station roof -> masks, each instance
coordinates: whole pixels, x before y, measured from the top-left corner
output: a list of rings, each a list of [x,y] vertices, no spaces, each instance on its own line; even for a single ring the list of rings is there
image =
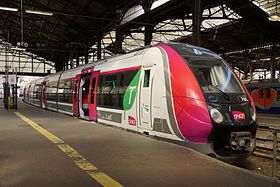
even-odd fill
[[[21,0],[3,0],[0,4],[1,7],[9,7],[18,9],[18,11],[8,11],[0,10],[0,15],[2,19],[0,21],[0,35],[1,39],[9,42],[15,46],[18,42],[22,41],[21,34],[23,30],[23,41],[28,44],[27,51],[31,52],[57,64],[63,63],[63,61],[68,60],[73,47],[89,48],[95,45],[99,36],[102,36],[102,46],[108,50],[114,52],[115,32],[116,26],[121,29],[125,38],[123,42],[124,50],[127,51],[144,45],[144,34],[143,26],[150,24],[154,26],[153,43],[170,40],[191,43],[192,18],[192,0],[87,0],[60,0],[56,1],[52,0],[22,0],[22,10],[21,7]],[[202,46],[221,54],[228,54],[228,58],[241,64],[242,51],[246,49],[256,49],[256,54],[251,54],[252,58],[256,58],[263,54],[263,59],[271,55],[268,49],[273,43],[280,44],[280,22],[273,22],[268,20],[268,16],[277,10],[277,0],[201,0],[203,8],[202,37]],[[152,5],[149,15],[149,23],[147,23],[147,17],[142,7],[148,4]],[[46,15],[30,13],[30,11],[38,11],[51,13]],[[280,2],[278,5],[278,12],[280,12]],[[21,21],[23,21],[23,28],[21,28]]]

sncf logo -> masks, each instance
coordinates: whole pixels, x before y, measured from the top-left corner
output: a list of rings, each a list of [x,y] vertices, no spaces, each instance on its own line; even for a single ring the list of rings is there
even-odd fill
[[[129,125],[134,126],[136,126],[136,119],[130,116],[128,116],[128,119]]]
[[[245,117],[245,113],[238,111],[232,111],[232,113],[235,121],[236,120],[245,120],[246,118]]]

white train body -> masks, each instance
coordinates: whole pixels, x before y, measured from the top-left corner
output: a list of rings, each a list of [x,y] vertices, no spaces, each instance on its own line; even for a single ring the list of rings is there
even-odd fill
[[[162,44],[148,48],[142,50],[100,61],[73,69],[57,73],[32,82],[26,86],[24,93],[24,101],[33,105],[55,111],[127,129],[134,131],[148,134],[183,143],[204,153],[215,155],[221,157],[228,157],[239,155],[241,149],[243,150],[242,154],[247,154],[253,152],[256,126],[256,122],[245,109],[241,111],[239,105],[246,108],[255,110],[251,99],[246,90],[235,76],[215,53],[205,49],[187,45],[177,44],[168,45],[166,44]],[[246,131],[245,136],[238,135],[238,138],[248,141],[246,147],[238,147],[238,154],[217,153],[215,146],[215,141],[226,141],[223,145],[225,147],[233,141],[226,138],[220,139],[214,136],[214,131],[218,126],[211,116],[212,105],[214,101],[208,101],[209,93],[205,92],[202,85],[197,81],[201,75],[196,75],[195,71],[180,52],[176,51],[176,46],[190,51],[192,56],[202,56],[210,60],[217,59],[226,69],[227,73],[234,82],[240,93],[236,92],[231,97],[234,102],[227,101],[227,108],[235,108],[242,113],[246,113],[246,120],[241,121],[235,120],[234,115],[231,111],[220,109],[232,116],[232,123],[236,124],[236,128],[224,131],[229,137],[232,132]],[[247,98],[246,103],[241,102],[237,105],[235,100],[241,95]],[[213,97],[219,97],[215,106],[220,102],[221,93],[216,92]],[[226,126],[226,120],[221,123]],[[247,134],[251,134],[248,140]],[[221,107],[225,105],[223,101]],[[232,150],[235,148],[228,148]]]

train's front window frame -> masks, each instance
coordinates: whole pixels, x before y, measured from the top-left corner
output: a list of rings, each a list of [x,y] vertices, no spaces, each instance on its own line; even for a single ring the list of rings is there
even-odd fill
[[[204,93],[217,93],[222,92],[228,94],[244,94],[246,93],[242,85],[237,77],[231,69],[223,59],[217,54],[207,49],[202,48],[186,44],[181,44],[169,43],[168,45],[172,47],[176,51],[184,58],[186,63],[190,68],[196,77],[199,84],[201,88]],[[209,75],[205,74],[205,69],[209,69]],[[230,85],[233,89],[228,89]]]
[[[220,59],[216,59],[196,58],[191,59],[189,58],[185,58],[187,62],[187,63],[192,70],[196,77],[204,93],[217,93],[220,91],[219,90],[225,93],[230,94],[236,94],[236,93],[240,94],[240,93],[244,94],[245,92],[242,86],[230,68]]]

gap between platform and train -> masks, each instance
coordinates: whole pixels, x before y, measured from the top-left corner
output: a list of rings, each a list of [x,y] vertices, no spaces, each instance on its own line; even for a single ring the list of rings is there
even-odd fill
[[[20,113],[19,112],[15,112],[16,115],[48,139],[53,143],[58,146],[58,148],[68,156],[80,169],[84,171],[92,178],[96,181],[103,186],[122,187],[122,185],[116,181],[106,174],[100,171],[98,168],[88,161],[80,154],[73,148],[67,144],[61,139],[56,136],[40,126],[38,124],[31,120],[26,117]]]

